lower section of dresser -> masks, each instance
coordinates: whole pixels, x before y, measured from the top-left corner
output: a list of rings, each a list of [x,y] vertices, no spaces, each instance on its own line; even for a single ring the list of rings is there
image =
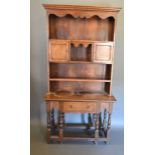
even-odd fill
[[[69,112],[72,112],[71,109],[72,108],[73,108],[73,113],[74,111],[75,113],[74,106],[72,107],[69,106],[71,104],[65,102],[64,101],[65,105],[61,106],[65,108],[63,108],[58,109],[58,115],[57,124],[55,121],[55,109],[54,107],[49,109],[47,109],[47,142],[50,143],[58,142],[61,143],[64,141],[68,141],[68,140],[72,141],[76,140],[83,141],[91,141],[96,144],[99,142],[97,141],[102,141],[106,143],[109,141],[109,130],[111,126],[111,115],[112,107],[110,106],[111,107],[110,110],[103,107],[102,111],[95,110],[96,112],[89,110],[92,109],[88,107],[88,113],[87,111],[81,112],[84,114],[82,115],[87,115],[87,123],[79,124],[71,124],[65,123],[65,114]],[[86,105],[82,107],[86,107],[90,105],[88,104],[86,104]],[[109,105],[114,105],[111,103],[106,103]],[[93,107],[95,106],[92,103]],[[67,112],[64,111],[66,110]]]

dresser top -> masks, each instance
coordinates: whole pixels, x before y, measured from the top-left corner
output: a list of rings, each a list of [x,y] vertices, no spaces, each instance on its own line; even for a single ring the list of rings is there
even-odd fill
[[[47,101],[92,101],[99,102],[97,101],[111,102],[115,102],[116,100],[114,96],[110,96],[102,94],[75,94],[61,93],[59,94],[52,93],[48,94],[43,98]]]
[[[121,8],[117,7],[111,7],[97,6],[92,6],[78,5],[63,5],[49,4],[43,4],[43,7],[46,9],[52,9],[57,10],[55,9],[62,10],[79,10],[83,11],[81,10],[86,11],[106,11],[115,12],[119,12]]]

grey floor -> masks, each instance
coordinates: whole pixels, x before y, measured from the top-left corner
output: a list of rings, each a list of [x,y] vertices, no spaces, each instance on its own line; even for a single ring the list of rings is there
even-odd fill
[[[112,128],[110,132],[110,135],[111,139],[109,144],[101,144],[95,145],[91,143],[77,142],[71,142],[63,144],[47,144],[46,141],[46,126],[43,126],[35,124],[31,124],[31,144],[30,148],[31,152],[31,155],[123,155],[124,153],[124,130],[120,128]]]

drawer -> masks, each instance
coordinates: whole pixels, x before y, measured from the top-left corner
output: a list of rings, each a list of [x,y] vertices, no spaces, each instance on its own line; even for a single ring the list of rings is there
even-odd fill
[[[113,59],[113,50],[114,52],[113,43],[111,42],[107,42],[109,43],[94,43],[93,54],[93,61],[95,62],[112,63]]]
[[[63,40],[50,40],[49,43],[49,61],[63,61],[61,62],[65,61],[64,62],[69,60],[69,41]]]
[[[64,112],[74,112],[81,113],[85,112],[83,113],[89,112],[87,113],[92,113],[96,112],[96,108],[97,110],[96,106],[96,102],[63,102],[61,106],[62,108],[60,109]]]

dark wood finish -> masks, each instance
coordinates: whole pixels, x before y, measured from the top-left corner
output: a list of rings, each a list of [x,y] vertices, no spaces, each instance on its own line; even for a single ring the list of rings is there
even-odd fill
[[[95,114],[95,144],[97,144],[99,136],[99,114],[97,114],[99,113]]]
[[[72,79],[79,79],[96,80],[109,80],[110,83],[111,77],[111,65],[107,64],[80,64],[60,63],[50,63],[50,80],[60,78],[58,79],[62,79],[64,78],[69,80]],[[76,73],[75,71],[76,69]]]
[[[51,128],[54,133],[55,127],[56,129],[55,122],[54,109],[53,110],[52,108],[51,115],[51,123],[52,127]]]
[[[55,5],[45,4],[43,5],[47,12],[48,24],[48,92],[43,99],[46,101],[47,113],[48,142],[55,140],[61,142],[68,139],[85,140],[91,140],[96,143],[101,140],[108,141],[108,135],[111,124],[111,116],[113,105],[116,100],[112,93],[112,84],[113,66],[115,41],[116,19],[120,8],[109,7],[62,5]],[[76,137],[65,136],[66,123],[64,121],[64,117],[65,113],[77,113],[88,114],[88,122],[84,124],[88,131],[86,137]],[[55,108],[59,110],[58,123],[55,123],[54,112]],[[104,117],[102,122],[102,116],[101,114],[104,109]],[[93,130],[93,135],[90,134]],[[94,119],[91,118],[93,114]]]
[[[88,113],[88,117],[87,120],[88,118],[88,123],[87,127],[88,133],[89,135],[89,131],[93,123],[92,122],[92,118],[90,113]]]
[[[108,116],[108,124],[106,133],[106,137],[108,137],[108,134],[111,127],[111,113],[109,113]]]
[[[79,81],[81,82],[73,81],[51,81],[50,86],[50,90],[54,93],[58,94],[60,92],[68,92],[68,95],[73,94],[92,93],[90,94],[95,93],[102,93],[104,95],[106,94],[107,96],[108,90],[104,89],[106,88],[106,83],[102,82],[103,83],[99,82],[92,82],[89,80],[91,82]]]
[[[101,19],[96,15],[88,19],[75,18],[71,15],[67,14],[63,17],[59,17],[55,15],[49,15],[49,32],[50,32],[49,36],[50,38],[48,39],[59,39],[76,40],[77,38],[80,40],[87,40],[106,41],[113,41],[114,37],[113,30],[114,32],[114,18],[112,17],[108,17],[105,19]]]
[[[107,120],[106,122],[107,116],[107,111],[108,110],[104,109],[104,115],[103,124],[103,128],[104,134],[106,132]]]
[[[99,116],[99,130],[102,130],[102,114],[101,116],[102,113],[100,111]]]
[[[59,112],[59,140],[61,144],[63,139],[63,135],[64,121],[64,113],[63,112]]]
[[[51,112],[47,112],[47,143],[50,143],[51,131],[52,126],[51,125]]]

